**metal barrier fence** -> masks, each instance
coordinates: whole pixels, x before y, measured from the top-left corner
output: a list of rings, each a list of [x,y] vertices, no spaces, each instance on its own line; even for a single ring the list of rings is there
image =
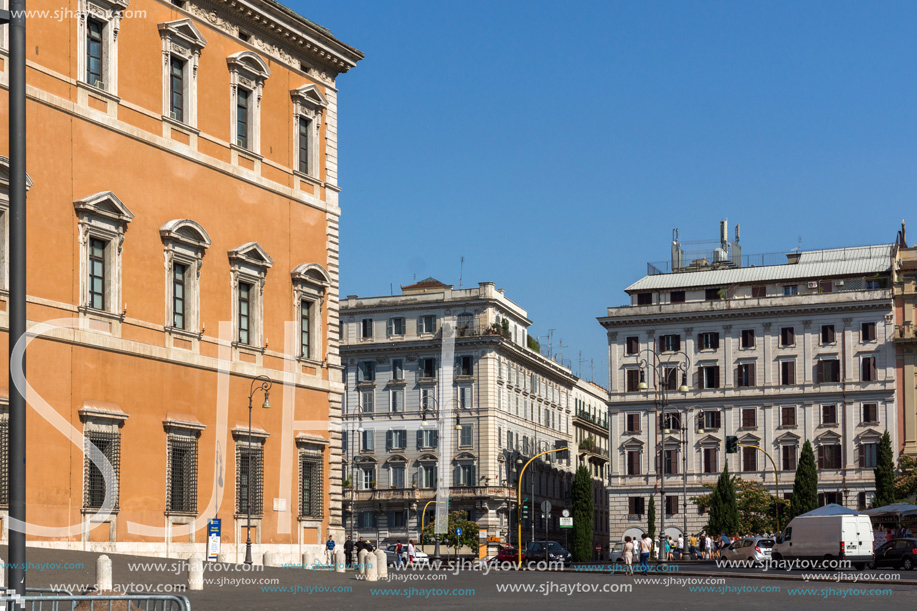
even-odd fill
[[[175,595],[88,595],[59,594],[48,590],[42,590],[33,595],[36,590],[27,589],[27,594],[20,597],[9,591],[0,596],[0,611],[14,611],[27,609],[31,611],[190,611],[190,602],[186,597]]]

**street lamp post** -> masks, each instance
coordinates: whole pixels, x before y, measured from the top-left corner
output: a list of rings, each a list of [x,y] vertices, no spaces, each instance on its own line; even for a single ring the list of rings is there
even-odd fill
[[[663,361],[655,350],[649,347],[644,350],[652,359],[652,366],[654,374],[654,381],[662,380],[662,384],[655,383],[654,391],[658,393],[661,399],[659,403],[660,419],[660,426],[656,427],[661,439],[661,443],[657,448],[658,465],[660,474],[661,520],[661,529],[658,550],[664,550],[665,534],[665,516],[666,512],[665,501],[665,439],[664,435],[665,421],[665,410],[668,400],[668,393],[671,377],[680,371],[682,375],[681,385],[677,389],[683,393],[688,393],[687,372],[690,367],[690,358],[685,352],[677,350],[672,351],[672,359]],[[640,360],[640,379],[638,389],[643,390],[649,389],[646,380],[646,371],[650,364],[646,357]],[[685,360],[680,360],[679,355]],[[663,562],[667,559],[663,556]]]
[[[253,565],[252,555],[251,534],[251,497],[252,481],[251,458],[253,453],[252,440],[252,419],[253,397],[256,391],[256,383],[261,382],[259,387],[264,393],[264,401],[262,405],[263,410],[271,407],[269,401],[269,392],[272,385],[271,379],[265,375],[260,375],[253,380],[251,385],[250,392],[248,399],[248,410],[249,414],[248,425],[248,448],[247,465],[248,469],[247,478],[247,530],[246,553],[244,563],[248,565]]]

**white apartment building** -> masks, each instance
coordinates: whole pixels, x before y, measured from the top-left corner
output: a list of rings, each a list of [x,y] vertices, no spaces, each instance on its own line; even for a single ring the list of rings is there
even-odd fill
[[[344,454],[345,490],[345,526],[349,535],[380,541],[418,537],[421,525],[433,520],[437,486],[447,486],[451,510],[466,510],[491,545],[516,541],[518,473],[531,456],[556,446],[572,448],[575,377],[571,371],[530,348],[526,329],[532,324],[525,312],[492,283],[481,283],[475,288],[457,289],[430,278],[402,288],[401,295],[363,298],[352,295],[341,302],[342,322],[341,350],[346,388]],[[568,499],[575,456],[561,461],[551,454],[529,466],[522,483],[523,499],[529,503],[536,521],[523,523],[523,543],[547,535],[564,540],[557,521],[562,509],[570,507]],[[575,391],[606,405],[603,389],[593,386]],[[454,345],[443,352],[444,324],[455,329]],[[549,520],[541,520],[539,506],[546,499],[555,507]],[[450,363],[442,363],[443,354],[452,354]]]
[[[812,443],[818,465],[820,504],[835,503],[863,509],[874,495],[874,473],[879,438],[887,430],[898,448],[894,332],[890,273],[896,246],[888,245],[789,253],[783,263],[742,268],[737,243],[725,243],[709,264],[705,259],[684,265],[681,247],[675,239],[671,273],[652,273],[626,288],[631,304],[610,309],[599,320],[607,332],[609,349],[610,535],[613,541],[644,532],[650,494],[656,497],[657,519],[665,512],[666,534],[699,532],[708,520],[689,499],[708,492],[702,484],[713,484],[727,461],[730,472],[775,490],[775,474],[769,459],[755,449],[740,447],[738,453],[725,454],[725,436],[736,435],[740,444],[762,447],[777,464],[780,496],[790,498],[799,454],[806,440]],[[665,470],[665,501],[660,501],[660,466]],[[659,414],[664,394],[667,399],[665,423]]]

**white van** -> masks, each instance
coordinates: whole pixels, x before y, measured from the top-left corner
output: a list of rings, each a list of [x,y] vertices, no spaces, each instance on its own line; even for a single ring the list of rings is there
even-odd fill
[[[805,560],[809,561],[836,560],[848,560],[856,569],[863,570],[874,557],[873,543],[874,537],[870,518],[866,515],[854,514],[845,515],[799,516],[791,520],[773,548],[772,557],[773,561],[786,560]]]

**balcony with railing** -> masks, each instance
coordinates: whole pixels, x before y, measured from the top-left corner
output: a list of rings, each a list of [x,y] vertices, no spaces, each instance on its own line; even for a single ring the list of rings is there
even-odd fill
[[[607,431],[608,425],[607,414],[594,415],[585,410],[576,410],[574,417],[597,426]]]

